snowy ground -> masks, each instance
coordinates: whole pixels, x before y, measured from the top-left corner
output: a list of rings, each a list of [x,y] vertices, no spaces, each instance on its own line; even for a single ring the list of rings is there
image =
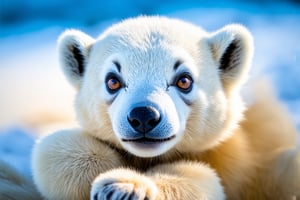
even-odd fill
[[[34,140],[38,135],[35,130],[26,128],[22,123],[22,117],[39,110],[44,110],[50,103],[54,111],[67,110],[66,112],[72,112],[72,99],[73,91],[64,79],[58,66],[55,44],[59,33],[66,28],[62,23],[57,22],[55,26],[51,23],[49,27],[33,31],[29,28],[35,25],[31,22],[18,27],[9,28],[4,31],[7,35],[0,37],[0,159],[4,159],[26,174],[30,175],[30,154]],[[300,78],[298,78],[300,74],[300,9],[288,4],[266,7],[262,7],[235,3],[221,8],[210,7],[202,8],[191,8],[181,9],[180,5],[175,6],[171,11],[165,6],[160,7],[157,13],[186,20],[199,25],[210,31],[215,30],[229,23],[241,23],[247,26],[254,35],[256,48],[252,73],[252,78],[263,75],[268,77],[274,85],[279,97],[290,110],[299,130],[300,130]],[[115,21],[109,19],[94,26],[86,27],[80,25],[75,26],[94,36]],[[39,91],[43,91],[43,95],[40,95]],[[23,32],[18,34],[14,32]]]

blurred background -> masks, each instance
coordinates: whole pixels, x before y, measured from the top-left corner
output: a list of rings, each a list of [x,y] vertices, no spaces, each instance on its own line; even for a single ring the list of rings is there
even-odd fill
[[[70,123],[74,122],[73,101],[74,91],[64,78],[58,64],[58,58],[56,48],[56,41],[61,32],[70,28],[79,29],[95,37],[112,24],[126,18],[142,15],[163,15],[186,20],[200,26],[209,31],[214,31],[229,23],[240,23],[248,27],[255,37],[255,54],[250,79],[254,81],[259,77],[266,77],[274,86],[275,92],[292,114],[294,120],[300,131],[300,0],[273,1],[267,0],[252,1],[232,0],[227,1],[223,0],[215,1],[187,0],[183,1],[175,0],[153,0],[149,1],[135,0],[112,0],[106,1],[88,0],[84,1],[78,0],[53,0],[49,1],[35,0],[0,0],[0,157],[13,165],[24,173],[30,176],[30,153],[35,139],[42,133],[64,126],[63,122]]]

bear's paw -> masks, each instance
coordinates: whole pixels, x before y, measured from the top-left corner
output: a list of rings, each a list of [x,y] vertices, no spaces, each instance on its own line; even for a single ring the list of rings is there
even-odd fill
[[[151,200],[155,199],[157,193],[157,189],[155,184],[150,179],[131,170],[123,169],[117,169],[105,173],[98,176],[95,180],[92,185],[91,196],[91,200],[116,200],[120,199],[125,200]]]

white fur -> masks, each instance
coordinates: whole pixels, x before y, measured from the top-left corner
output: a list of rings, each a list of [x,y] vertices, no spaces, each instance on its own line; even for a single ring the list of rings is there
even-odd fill
[[[251,36],[245,29],[238,25],[228,26],[213,34],[209,34],[199,28],[187,23],[177,20],[170,20],[166,18],[153,17],[145,18],[131,19],[112,27],[105,32],[95,41],[83,33],[73,30],[69,30],[61,36],[59,42],[60,58],[65,74],[70,81],[78,90],[76,101],[77,114],[83,129],[102,140],[107,140],[118,147],[122,146],[127,151],[139,157],[152,157],[161,155],[171,150],[194,151],[194,146],[199,146],[198,150],[202,151],[215,145],[230,135],[229,133],[239,119],[242,107],[237,109],[236,114],[227,113],[231,106],[223,88],[240,79],[244,80],[243,76],[248,71],[250,58],[243,55],[251,54]],[[172,140],[153,145],[141,145],[129,142],[123,142],[122,138],[131,136],[134,131],[128,122],[127,115],[138,104],[145,105],[153,105],[158,108],[162,116],[162,120],[153,132],[163,138],[175,136]],[[235,69],[230,71],[232,78],[228,79],[220,79],[219,64],[221,56],[233,40],[240,41],[240,57],[235,58],[241,61]],[[124,81],[126,86],[117,93],[112,95],[107,92],[105,84],[105,76],[110,72],[118,74]],[[192,91],[186,94],[179,91],[177,87],[172,84],[177,74],[189,72],[193,79],[194,83]],[[80,64],[76,62],[73,50],[77,46],[84,58],[84,75],[74,74],[74,68]],[[182,63],[175,72],[173,69],[174,65],[179,59]],[[196,114],[197,123],[187,126],[188,121],[192,121]],[[121,66],[121,72],[118,72],[114,62],[118,62]],[[105,124],[108,119],[111,124],[108,128]],[[228,72],[221,72],[222,76],[226,77]],[[228,134],[223,134],[225,125]],[[194,106],[189,106],[185,101],[189,102]],[[226,81],[226,85],[222,85],[222,81]],[[232,119],[228,119],[228,115],[232,115]],[[42,185],[42,179],[37,185]],[[38,175],[36,181],[42,176]],[[199,130],[193,131],[194,127]],[[237,106],[236,101],[233,106]]]
[[[275,169],[277,153],[273,153],[268,161],[263,161],[255,150],[260,148],[260,143],[250,137],[247,129],[238,129],[244,107],[239,95],[239,90],[247,78],[253,52],[253,41],[250,33],[242,25],[229,25],[213,33],[208,33],[191,24],[177,20],[159,17],[140,17],[124,21],[111,27],[94,40],[85,34],[74,30],[68,31],[60,37],[59,44],[61,65],[68,79],[77,89],[76,102],[75,106],[81,129],[74,131],[61,131],[43,139],[35,147],[33,158],[34,180],[40,192],[48,199],[82,199],[121,198],[130,199],[133,195],[138,199],[218,199],[225,199],[225,192],[228,198],[236,199],[266,196],[270,190],[276,191],[277,183],[272,182]],[[162,142],[149,142],[139,143],[127,140],[140,135],[129,122],[128,115],[133,109],[142,106],[154,107],[160,115],[160,122],[150,131],[143,134],[152,139],[159,138]],[[177,76],[188,73],[194,83],[190,92],[183,92],[176,85]],[[106,86],[107,76],[111,73],[123,80],[122,88],[115,93],[110,93]],[[270,173],[270,187],[254,185],[265,177],[267,168]],[[292,165],[298,169],[299,156],[296,150],[296,158]],[[282,145],[273,145],[275,149],[292,145],[283,143]],[[175,71],[174,66],[178,61],[182,62]],[[257,139],[272,131],[266,130]],[[292,194],[299,184],[293,184]],[[285,198],[286,192],[279,193]],[[261,167],[265,162],[267,167]],[[267,152],[261,151],[263,156]]]
[[[200,129],[209,128],[209,130],[203,130],[203,137],[208,137],[206,133],[221,133],[227,116],[225,112],[227,106],[237,107],[230,122],[232,127],[239,120],[242,106],[238,107],[239,102],[238,98],[232,98],[232,105],[228,104],[221,88],[230,85],[240,85],[234,82],[244,80],[247,73],[252,55],[252,40],[250,35],[245,29],[238,25],[227,26],[220,31],[211,35],[198,28],[186,23],[174,20],[170,21],[164,18],[143,18],[138,20],[130,20],[112,27],[98,38],[92,48],[81,88],[78,94],[77,103],[78,115],[83,127],[88,128],[95,135],[102,126],[101,105],[115,97],[107,93],[104,83],[107,72],[117,70],[112,61],[118,61],[122,66],[121,75],[126,81],[126,88],[122,89],[108,109],[110,119],[115,137],[114,141],[121,144],[132,153],[138,156],[146,157],[160,155],[173,147],[183,135],[190,111],[189,107],[180,99],[180,94],[192,102],[197,101],[199,109],[197,112],[202,115],[199,123]],[[156,148],[143,150],[131,145],[124,144],[120,140],[121,130],[130,129],[126,116],[133,105],[143,102],[147,102],[158,105],[166,115],[165,120],[162,124],[165,133],[169,132],[164,128],[171,128],[169,135],[176,135],[178,139]],[[233,39],[241,40],[241,50],[240,65],[230,73],[224,73],[224,77],[231,76],[227,79],[222,79],[228,85],[222,86],[219,75],[218,64],[221,55]],[[183,65],[179,67],[177,71],[190,71],[194,77],[195,84],[192,92],[187,95],[182,94],[173,86],[167,86],[174,77],[173,66],[178,59],[183,61]],[[212,137],[203,139],[198,136],[200,145],[201,141],[214,140],[216,144],[227,137],[223,135],[218,140],[216,135]],[[211,54],[211,47],[216,55],[215,59]],[[191,30],[187,32],[180,32],[181,29]],[[76,30],[73,37],[79,37]],[[63,40],[60,45],[65,45]],[[207,85],[208,80],[212,83]],[[100,138],[106,137],[101,134]],[[230,90],[231,93],[237,92]],[[130,32],[135,29],[134,33]]]

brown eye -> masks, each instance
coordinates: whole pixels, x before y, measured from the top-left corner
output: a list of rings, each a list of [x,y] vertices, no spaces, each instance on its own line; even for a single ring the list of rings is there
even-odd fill
[[[121,85],[119,80],[112,78],[110,79],[109,79],[107,84],[109,89],[111,90],[115,90],[119,89]]]
[[[110,74],[109,74],[106,79],[106,85],[107,89],[110,93],[114,93],[118,91],[122,86],[121,82],[117,76]]]
[[[178,88],[184,92],[189,92],[191,90],[193,81],[191,77],[189,75],[185,74],[181,76],[177,79],[176,85]]]

